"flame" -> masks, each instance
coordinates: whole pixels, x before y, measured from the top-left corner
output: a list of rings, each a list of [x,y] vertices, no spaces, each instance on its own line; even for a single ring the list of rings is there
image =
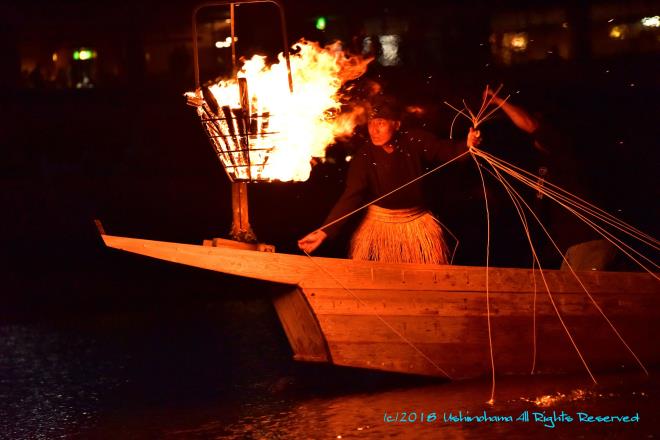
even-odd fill
[[[241,115],[241,93],[238,79],[221,80],[209,87],[219,109],[213,114],[213,107],[203,100],[200,91],[185,94],[203,120],[221,160],[231,178],[256,180],[305,181],[311,173],[311,159],[325,156],[325,149],[339,138],[351,135],[364,111],[358,107],[350,112],[341,113],[340,90],[343,84],[362,75],[372,59],[359,56],[346,56],[342,50],[340,41],[322,48],[318,43],[301,40],[293,46],[295,53],[289,55],[293,80],[293,94],[289,89],[286,63],[283,54],[279,54],[277,63],[267,66],[265,56],[256,55],[245,61],[237,76],[247,81],[247,104],[251,115]],[[246,148],[245,138],[249,139],[249,155],[237,150]],[[238,136],[241,125],[250,136]]]

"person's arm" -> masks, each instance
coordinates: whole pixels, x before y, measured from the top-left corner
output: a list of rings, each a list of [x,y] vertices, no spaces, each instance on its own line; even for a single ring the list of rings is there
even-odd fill
[[[551,149],[547,147],[554,142],[553,135],[538,119],[532,116],[524,109],[511,103],[507,100],[499,98],[490,88],[486,88],[484,95],[485,99],[493,95],[492,103],[496,105],[501,105],[501,108],[513,123],[521,130],[531,135],[534,140],[533,147],[544,153],[548,154]]]
[[[368,188],[367,171],[368,163],[365,151],[359,150],[349,164],[346,186],[341,196],[325,220],[323,225],[327,225],[360,207],[365,201]],[[327,237],[333,238],[338,234],[346,219],[342,219],[336,223],[319,229],[314,231],[298,241],[299,248],[304,251],[310,253],[320,246]]]
[[[539,126],[539,121],[522,108],[511,103],[507,100],[502,99],[496,95],[494,95],[491,89],[487,88],[484,93],[485,97],[492,96],[492,104],[496,105],[501,105],[501,108],[514,124],[521,130],[529,134],[535,133]]]

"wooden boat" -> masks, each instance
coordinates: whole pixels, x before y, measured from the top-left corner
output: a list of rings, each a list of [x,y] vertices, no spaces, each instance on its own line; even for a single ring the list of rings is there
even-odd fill
[[[456,380],[489,374],[491,370],[486,301],[486,270],[482,267],[379,263],[276,253],[244,249],[240,243],[221,239],[215,247],[121,237],[102,234],[105,244],[110,247],[180,264],[271,282],[278,286],[272,298],[296,360],[331,363],[336,365],[431,376],[446,376]],[[557,373],[584,371],[584,367],[558,318],[539,272],[525,269],[492,268],[488,271],[491,327],[495,369],[498,374],[530,374],[536,348],[535,373]],[[594,299],[646,367],[658,364],[660,357],[660,283],[648,273],[579,272],[579,277]],[[594,372],[640,367],[573,276],[566,271],[546,270],[544,275],[560,315],[588,365]]]

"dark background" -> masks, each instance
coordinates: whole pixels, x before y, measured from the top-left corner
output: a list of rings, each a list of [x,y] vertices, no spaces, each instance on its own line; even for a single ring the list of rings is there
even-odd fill
[[[194,88],[190,31],[191,2],[27,1],[0,5],[1,47],[3,53],[0,130],[3,282],[0,313],[13,319],[40,319],[46,316],[190,301],[201,297],[181,293],[192,280],[232,296],[232,278],[149,261],[103,248],[91,219],[101,218],[109,234],[194,243],[206,238],[226,236],[231,223],[228,179],[213,154],[193,110],[185,105],[183,93]],[[345,49],[361,53],[365,36],[400,35],[399,64],[386,67],[376,59],[367,73],[407,103],[420,105],[427,113],[409,120],[446,138],[453,113],[441,101],[479,103],[484,86],[502,84],[513,101],[544,117],[563,135],[581,184],[580,194],[643,230],[657,233],[657,133],[659,86],[660,31],[655,27],[640,27],[640,19],[660,14],[660,3],[597,1],[489,2],[285,1],[290,43],[302,37],[324,43],[342,39]],[[275,244],[280,251],[298,252],[294,241],[320,224],[341,191],[345,166],[342,161],[351,144],[341,144],[332,148],[335,161],[317,165],[308,182],[260,184],[250,186],[251,220],[260,241]],[[473,164],[462,164],[430,179],[433,209],[461,240],[457,263],[483,264],[485,225],[480,189]],[[281,48],[276,10],[272,5],[241,5],[238,14],[239,54],[274,53]],[[494,264],[524,265],[528,258],[512,236],[517,227],[503,196],[492,189],[493,210],[502,220],[494,220]],[[529,142],[500,117],[483,129],[494,153],[523,164],[529,159]],[[227,27],[200,26],[200,52],[203,82],[230,70],[229,50],[212,47],[212,42],[227,37]],[[525,33],[527,49],[514,51],[503,42],[507,35]],[[348,233],[342,239],[319,250],[320,255],[342,255]],[[226,10],[202,12],[199,23],[225,22]],[[97,56],[86,62],[72,60],[74,50],[92,48]],[[314,27],[319,16],[326,17],[326,30]],[[612,37],[612,27],[619,25],[619,38]],[[468,126],[459,124],[457,130],[464,133]],[[121,294],[130,285],[131,295]]]
[[[230,185],[183,93],[194,88],[190,16],[194,2],[25,0],[0,4],[0,438],[107,438],[222,437],[229,423],[235,438],[315,437],[339,434],[324,424],[327,414],[352,427],[351,406],[395,409],[386,390],[429,381],[294,362],[284,333],[267,296],[267,284],[154,260],[104,248],[92,219],[99,218],[109,234],[188,243],[227,235],[231,222]],[[484,86],[504,84],[504,93],[555,128],[562,142],[551,155],[558,171],[549,177],[639,228],[657,236],[660,28],[640,25],[642,18],[660,15],[659,1],[369,1],[289,1],[285,1],[290,43],[302,37],[326,44],[340,38],[349,51],[376,55],[367,74],[407,104],[420,106],[425,113],[405,119],[446,138],[453,113],[442,102],[479,104]],[[294,241],[320,225],[342,189],[346,155],[355,146],[346,141],[330,148],[327,161],[315,167],[308,182],[250,185],[251,221],[260,241],[275,244],[279,251],[299,253]],[[485,219],[482,191],[474,165],[468,161],[448,167],[427,180],[432,210],[461,239],[456,264],[485,264]],[[531,260],[516,219],[505,196],[491,180],[487,181],[493,222],[492,265],[529,266]],[[281,47],[276,11],[272,5],[240,6],[237,29],[239,54],[275,54]],[[231,71],[229,51],[213,44],[228,37],[227,10],[209,10],[200,15],[200,64],[203,82]],[[484,148],[533,171],[538,164],[529,140],[500,116],[484,125]],[[428,391],[430,406],[482,409],[487,392],[478,387],[471,397],[441,396],[433,386]],[[388,35],[399,36],[399,60],[388,66],[377,46],[364,43]],[[613,401],[646,417],[653,410],[638,406],[640,396],[656,395],[646,387]],[[384,392],[381,397],[344,406],[322,396],[337,396],[340,403],[355,393]],[[554,377],[538,392],[525,386],[508,401],[556,392]],[[321,248],[318,255],[343,256],[349,228],[340,239]],[[589,401],[596,414],[619,414],[604,403]],[[315,415],[300,426],[297,407]],[[456,125],[457,136],[464,136],[467,126],[462,120]],[[327,18],[325,31],[315,28],[320,16]],[[426,392],[412,390],[411,399],[418,401]],[[292,410],[293,423],[279,420]],[[569,231],[552,223],[553,233]]]

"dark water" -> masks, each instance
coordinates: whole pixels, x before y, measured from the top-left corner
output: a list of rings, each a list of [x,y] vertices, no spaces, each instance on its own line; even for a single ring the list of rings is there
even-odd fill
[[[476,381],[452,383],[291,362],[290,352],[269,301],[256,297],[218,300],[206,297],[203,301],[183,300],[176,306],[163,305],[131,310],[71,315],[34,322],[9,321],[0,325],[0,433],[7,439],[93,438],[200,438],[272,439],[283,438],[505,438],[657,438],[660,382],[653,371],[649,378],[637,373],[598,376],[599,385],[592,385],[587,376],[499,378],[495,403],[489,406],[490,381]],[[639,423],[578,423],[576,412],[598,415],[639,415]],[[513,416],[513,422],[444,422],[444,414],[459,414]],[[533,412],[565,414],[574,421],[557,422],[554,429],[534,421]],[[386,415],[401,418],[405,411],[408,422],[386,422]],[[514,421],[526,411],[530,412],[530,422]]]

